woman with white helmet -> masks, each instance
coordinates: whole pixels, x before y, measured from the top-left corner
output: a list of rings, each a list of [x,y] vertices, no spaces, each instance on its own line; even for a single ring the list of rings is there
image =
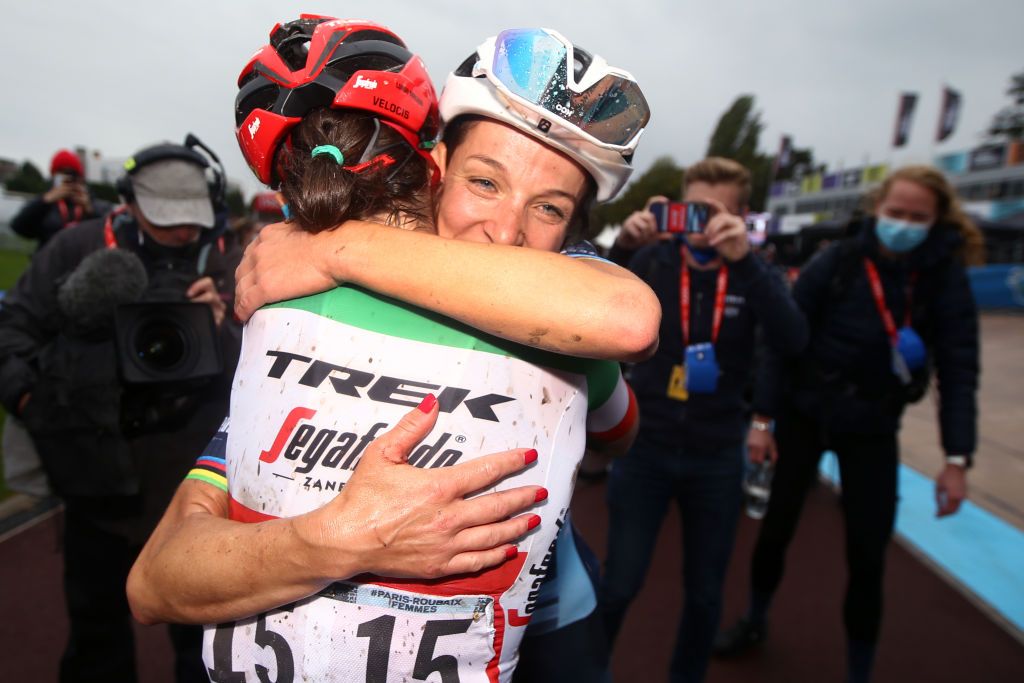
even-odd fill
[[[580,171],[574,164],[583,165],[584,158],[596,169],[600,169],[603,162],[594,163],[579,153],[578,148],[585,145],[596,146],[584,129],[593,123],[603,135],[614,125],[600,118],[601,106],[611,106],[615,116],[622,116],[621,109],[642,106],[644,113],[641,119],[646,121],[646,105],[641,98],[623,107],[619,99],[623,94],[622,82],[626,79],[620,74],[609,74],[606,78],[598,79],[580,94],[566,90],[565,61],[572,56],[572,47],[557,34],[542,32],[530,34],[507,32],[492,43],[493,57],[491,74],[496,78],[513,78],[538,72],[541,66],[549,68],[548,80],[558,76],[557,51],[561,48],[562,93],[524,90],[510,98],[500,87],[491,86],[498,99],[507,98],[516,103],[516,128],[490,120],[464,119],[457,127],[461,138],[438,147],[435,154],[446,174],[437,218],[439,234],[482,242],[494,242],[557,249],[564,241],[565,228],[571,217],[580,213],[583,197],[589,193],[605,198],[624,183],[626,173],[599,175],[596,170]],[[507,679],[515,660],[515,645],[537,601],[536,588],[515,579],[519,574],[528,578],[539,573],[546,564],[547,543],[542,543],[539,549],[536,537],[529,550],[518,565],[518,572],[512,570],[516,563],[480,577],[501,578],[500,584],[484,586],[475,580],[458,586],[458,605],[455,597],[443,598],[454,594],[432,590],[425,584],[413,584],[390,581],[373,583],[377,592],[370,597],[368,589],[347,587],[343,590],[344,596],[338,597],[338,583],[332,588],[334,601],[351,598],[357,602],[369,600],[364,607],[381,607],[380,599],[399,615],[410,616],[401,610],[417,612],[455,612],[466,607],[463,594],[484,591],[479,600],[486,600],[488,595],[498,598],[492,603],[479,602],[473,619],[482,618],[495,629],[489,645],[494,656],[486,663],[477,656],[476,661],[462,661],[469,652],[480,651],[477,641],[486,645],[486,626],[482,632],[473,627],[449,632],[445,630],[450,624],[444,620],[428,620],[419,626],[433,633],[428,654],[433,654],[438,638],[448,635],[452,644],[458,639],[458,661],[451,655],[425,659],[421,670],[420,655],[416,656],[415,669],[423,671],[442,671],[442,677],[451,668],[456,681],[461,673],[470,678],[478,674],[490,679]],[[266,241],[267,245],[277,244],[276,252],[283,253],[297,248],[307,263],[317,254],[336,253],[341,243],[333,241],[335,237],[347,233],[348,240],[343,244],[348,258],[360,261],[360,249],[370,249],[370,245],[360,245],[357,230],[372,228],[372,250],[376,256],[395,254],[390,245],[414,245],[419,259],[429,264],[433,253],[452,262],[452,258],[436,251],[436,238],[394,230],[383,230],[360,224],[346,224],[344,230],[325,232],[314,238],[305,233],[282,233],[279,239]],[[275,590],[267,590],[263,582],[265,598],[248,592],[244,606],[229,606],[230,599],[221,598],[216,607],[221,612],[202,612],[202,607],[196,607],[204,618],[224,619],[247,614],[308,595],[308,580],[295,585],[294,576],[289,577],[286,566],[271,565],[263,565],[261,574],[272,574],[279,585]],[[522,121],[531,122],[538,128],[533,137],[543,139],[553,130],[559,143],[574,151],[568,159],[557,154],[553,155],[548,147],[524,138]],[[434,297],[434,307],[451,315],[444,307],[449,303],[436,301],[437,292],[443,289],[446,268],[434,273],[434,287],[425,295],[421,284],[412,286],[420,289],[412,290],[399,286],[411,303],[417,303],[416,296]],[[565,512],[572,483],[568,488],[562,485],[547,487],[553,491],[558,490],[558,506],[548,504],[549,523],[548,538],[554,538],[554,522]],[[393,622],[381,621],[388,615],[383,615],[366,623],[360,623],[356,639],[366,637],[372,652],[375,643],[385,635],[380,629]],[[543,54],[545,37],[555,39],[547,45],[549,62],[540,64],[502,63],[504,56],[520,54]],[[266,624],[282,624],[289,616],[277,611],[268,623],[263,617],[251,626],[256,629],[256,642],[260,643],[260,633],[275,635]],[[580,112],[574,124],[561,118],[553,124],[554,115],[549,112],[547,118],[541,113],[558,104],[564,110]],[[613,441],[625,435],[626,420],[622,420],[598,436],[598,440]],[[520,221],[505,221],[481,218],[485,210],[516,214]],[[515,173],[516,152],[525,153],[535,163],[532,168]],[[476,261],[491,259],[490,250],[477,245],[461,245],[470,247],[469,256]],[[310,281],[323,274],[311,263],[315,278],[301,277],[289,279],[292,286],[309,286]],[[398,269],[392,274],[400,278],[407,275],[413,262],[399,260],[392,264]],[[515,269],[529,260],[521,257],[527,250],[517,250],[507,256]],[[451,403],[458,389],[448,393],[448,411],[443,404],[446,389],[441,392],[442,412],[449,412],[459,407],[459,402]],[[554,183],[554,189],[540,186],[555,172],[560,172],[568,181]],[[623,127],[633,127],[627,142],[635,143],[635,137],[643,127],[639,118]],[[350,276],[346,280],[386,291],[386,287]],[[611,143],[603,142],[598,144],[622,147],[625,136],[620,127],[618,138]],[[480,76],[455,76],[455,78],[491,78],[488,67],[480,67]],[[478,109],[488,106],[486,102],[482,105],[475,103],[459,113],[478,114]],[[550,267],[554,262],[547,260],[541,263],[539,273],[553,273]],[[391,397],[397,391],[404,391],[407,396],[415,382],[401,384],[405,389],[392,388]],[[398,233],[410,239],[405,242],[392,242],[390,237]],[[397,606],[404,601],[406,605],[420,605],[424,609],[410,610]],[[496,287],[505,285],[492,272],[489,276]],[[461,243],[444,241],[449,249]],[[493,417],[490,403],[482,407]],[[301,356],[289,353],[289,363]],[[226,670],[233,670],[229,653]],[[434,457],[429,448],[421,457]],[[486,318],[480,326],[485,328],[492,322]],[[187,607],[177,614],[187,618]],[[544,337],[544,332],[534,332],[533,337]],[[572,471],[571,465],[568,470],[562,467],[551,470]],[[311,242],[306,239],[324,239],[323,242]],[[284,296],[293,296],[298,292],[290,291]],[[439,457],[455,452],[450,450],[442,453]],[[286,362],[278,376],[288,368]],[[419,650],[423,650],[425,643],[419,643]],[[308,249],[311,244],[316,244],[315,250]],[[214,601],[201,598],[200,603]],[[194,562],[197,556],[193,553],[190,558]],[[500,321],[500,313],[492,319]],[[624,156],[616,150],[620,160]],[[549,398],[545,388],[544,399]],[[499,81],[504,86],[509,85],[504,81]],[[518,189],[525,185],[525,192]],[[559,265],[567,265],[563,260]]]
[[[553,254],[480,248],[466,242],[535,247],[548,252],[576,243],[585,231],[591,201],[608,201],[620,191],[632,173],[631,160],[650,113],[633,76],[574,46],[551,29],[516,29],[486,40],[447,80],[439,102],[441,117],[447,124],[435,155],[443,168],[450,168],[453,150],[471,127],[499,136],[496,147],[529,135],[572,162],[587,189],[582,200],[570,207],[550,207],[570,212],[568,232],[540,228],[529,219],[545,209],[528,206],[527,200],[501,188],[472,216],[458,210],[467,202],[452,201],[451,190],[470,184],[492,183],[494,179],[462,180],[471,169],[454,168],[441,182],[436,201],[436,232],[444,241],[416,233],[386,231],[370,224],[349,222],[344,229],[311,236],[286,223],[263,230],[239,267],[236,311],[243,320],[264,303],[321,291],[347,281],[442,313],[499,336],[567,354],[634,361],[653,353],[661,305],[631,273],[605,262],[569,263]],[[506,170],[506,185],[530,170],[514,159]],[[573,62],[573,76],[566,74],[566,59]],[[505,292],[500,307],[494,305],[498,292]],[[551,290],[556,281],[560,295],[553,298]]]

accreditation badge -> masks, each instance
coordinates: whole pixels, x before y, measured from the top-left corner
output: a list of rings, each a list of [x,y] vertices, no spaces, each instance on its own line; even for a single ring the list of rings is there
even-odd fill
[[[686,389],[688,393],[701,394],[710,394],[716,391],[720,371],[716,358],[714,346],[710,343],[692,344],[686,348],[685,363],[687,369],[686,378]]]
[[[686,388],[685,367],[681,364],[673,366],[667,389],[667,397],[679,401],[687,401],[689,395]]]
[[[925,366],[927,358],[927,353],[925,345],[922,339],[912,327],[908,326],[904,326],[898,330],[897,348],[907,367],[911,371],[919,370]]]

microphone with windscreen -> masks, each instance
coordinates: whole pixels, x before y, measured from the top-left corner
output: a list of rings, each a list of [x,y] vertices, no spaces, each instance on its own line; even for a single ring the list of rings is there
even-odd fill
[[[146,269],[137,255],[130,251],[119,249],[103,249],[87,255],[79,265],[58,288],[57,295],[58,308],[77,333],[86,334],[109,329],[114,320],[115,312],[119,306],[140,301],[148,286],[149,280]]]

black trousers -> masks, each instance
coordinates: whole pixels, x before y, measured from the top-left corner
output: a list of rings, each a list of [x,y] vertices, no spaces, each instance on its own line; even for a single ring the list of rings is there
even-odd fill
[[[128,573],[141,548],[135,543],[98,527],[91,513],[70,502],[65,508],[64,551],[64,576],[66,605],[70,624],[68,644],[61,660],[59,681],[66,683],[102,681],[106,683],[133,683],[137,680],[135,651],[131,617],[125,589]],[[175,680],[179,683],[209,681],[201,660],[202,630],[199,626],[170,625],[169,630],[176,657]]]
[[[821,453],[828,448],[836,452],[839,461],[849,577],[843,612],[848,638],[874,643],[878,638],[883,603],[882,586],[885,554],[894,526],[897,496],[898,446],[897,435],[828,434],[827,444],[821,424],[791,409],[777,420],[776,436],[779,452],[768,508],[760,530],[752,561],[752,589],[765,599],[773,594],[783,575],[787,547],[794,534],[806,495],[816,480]]]

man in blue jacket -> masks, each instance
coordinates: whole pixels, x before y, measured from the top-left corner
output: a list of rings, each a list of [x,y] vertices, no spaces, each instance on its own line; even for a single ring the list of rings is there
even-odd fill
[[[720,616],[722,587],[740,510],[745,438],[750,422],[744,394],[750,382],[758,329],[766,343],[784,357],[800,353],[807,341],[807,324],[781,279],[751,251],[743,216],[750,193],[750,174],[741,164],[723,158],[708,158],[687,169],[683,200],[711,206],[704,232],[687,232],[682,240],[660,232],[649,206],[665,198],[651,198],[647,209],[629,216],[612,252],[612,260],[629,261],[631,270],[656,291],[663,308],[659,349],[654,357],[633,367],[630,378],[640,409],[640,433],[631,451],[613,465],[608,492],[610,522],[608,553],[600,600],[610,641],[615,639],[630,602],[641,588],[661,523],[672,499],[678,504],[682,516],[685,600],[671,667],[671,681],[702,681]]]

